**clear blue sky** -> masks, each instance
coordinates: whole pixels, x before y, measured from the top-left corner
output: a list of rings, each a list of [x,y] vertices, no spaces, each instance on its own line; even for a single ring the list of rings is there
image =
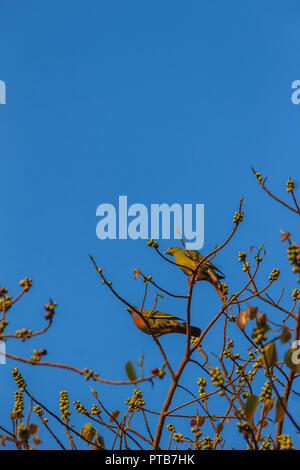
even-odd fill
[[[286,3],[276,0],[246,2],[217,0],[213,2],[166,0],[162,2],[76,0],[70,1],[2,0],[0,8],[1,78],[7,84],[7,105],[0,105],[1,137],[0,141],[2,202],[0,239],[1,261],[0,281],[14,296],[18,291],[18,281],[27,275],[33,278],[34,286],[28,295],[9,314],[10,332],[25,326],[37,330],[45,324],[43,306],[50,296],[59,303],[53,327],[46,335],[24,343],[7,343],[8,352],[30,356],[30,349],[45,347],[48,351],[47,359],[94,369],[104,378],[126,379],[124,364],[129,359],[136,359],[145,352],[145,373],[162,363],[152,339],[135,330],[126,311],[100,283],[88,257],[90,251],[119,291],[133,303],[141,303],[143,284],[133,279],[133,269],[138,267],[179,293],[187,287],[183,274],[160,261],[143,241],[101,241],[96,238],[96,207],[103,202],[116,203],[119,194],[127,195],[130,203],[205,203],[205,252],[224,239],[232,228],[232,217],[241,196],[245,196],[245,219],[235,240],[214,260],[225,273],[232,291],[236,291],[243,281],[237,251],[265,241],[268,255],[263,267],[262,283],[274,265],[280,267],[287,280],[295,287],[279,236],[280,227],[295,233],[297,219],[265,196],[255,184],[250,165],[268,174],[273,188],[285,197],[285,182],[290,174],[296,178],[299,174],[300,107],[291,104],[291,82],[300,78],[299,27],[300,4],[295,0]],[[61,388],[70,391],[70,401],[80,399],[87,407],[93,403],[88,383],[74,373],[20,365],[31,391],[53,410],[58,410],[58,395]],[[210,286],[202,283],[197,289],[191,323],[203,328],[219,306]],[[0,423],[8,425],[15,387],[10,375],[11,362],[0,368]],[[132,387],[113,387],[98,385],[97,390],[110,410],[117,408],[132,392]],[[152,387],[148,384],[142,385],[146,401],[151,399],[153,408],[159,410],[168,383],[166,379]],[[164,337],[162,341],[175,365],[184,349],[184,337]],[[221,327],[207,337],[205,346],[210,352],[220,347]],[[181,314],[181,304],[165,298],[159,305],[162,310]],[[183,377],[188,381],[202,374],[192,366]],[[42,433],[43,448],[54,447],[53,439]],[[184,392],[179,392],[174,403],[188,398]],[[80,426],[82,419],[74,414],[73,424]],[[163,250],[169,246],[168,241],[160,243]]]

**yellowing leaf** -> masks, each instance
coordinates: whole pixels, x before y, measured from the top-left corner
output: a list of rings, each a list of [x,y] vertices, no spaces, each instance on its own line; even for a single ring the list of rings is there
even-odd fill
[[[285,344],[285,343],[289,342],[291,338],[291,334],[289,330],[285,327],[284,328],[283,326],[282,331],[280,338],[281,343]]]
[[[33,443],[36,445],[38,445],[42,443],[42,442],[39,438],[37,434],[34,434],[32,438],[33,439]]]
[[[196,423],[197,426],[200,427],[205,423],[205,419],[204,416],[197,416]]]
[[[282,421],[285,415],[286,403],[286,401],[282,396],[281,400],[277,399],[276,406],[275,422],[279,422]]]
[[[264,404],[265,416],[267,415],[269,411],[273,408],[274,404],[274,401],[272,397],[271,399],[269,399],[265,400]]]
[[[113,410],[110,414],[109,423],[110,423],[114,422],[117,418],[119,416],[120,412],[119,410]]]
[[[31,423],[29,427],[29,433],[32,435],[37,433],[38,431],[38,427],[35,423]]]
[[[88,422],[82,428],[80,432],[80,435],[85,439],[92,442],[97,432],[95,428],[93,428],[92,424]]]
[[[95,446],[94,444],[91,448],[91,450],[100,450],[105,449],[105,445],[103,437],[101,435],[97,434],[97,436],[94,442]]]
[[[255,319],[258,311],[258,308],[255,306],[248,306],[248,307],[247,311],[250,319]]]
[[[239,329],[243,331],[249,319],[249,316],[247,310],[243,311],[240,311],[237,317],[236,322],[236,323],[239,328]]]
[[[97,398],[97,393],[91,386],[90,388],[92,393],[95,398]]]
[[[263,348],[263,355],[262,353],[263,358],[266,368],[271,368],[275,366],[277,362],[278,358],[277,353],[276,346],[275,342],[272,342],[268,344]]]
[[[140,275],[140,270],[136,268],[135,270],[134,268],[134,279],[137,279]]]
[[[257,325],[260,327],[265,327],[267,323],[267,315],[264,313],[260,313],[260,314],[257,318]]]
[[[285,363],[293,372],[300,373],[300,348],[294,349],[296,348],[290,347],[285,356],[284,361]]]
[[[222,423],[218,423],[217,427],[216,428],[216,434],[220,434],[222,431],[224,427]]]
[[[244,311],[240,311],[237,317],[236,322],[237,326],[243,331],[248,321],[256,318],[257,312],[258,311],[257,307],[253,306],[247,306],[249,307],[245,310]]]

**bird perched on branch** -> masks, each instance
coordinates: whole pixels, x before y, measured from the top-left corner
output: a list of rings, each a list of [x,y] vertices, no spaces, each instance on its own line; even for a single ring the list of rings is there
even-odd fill
[[[199,253],[198,251],[194,250],[181,249],[180,247],[173,246],[168,248],[164,254],[174,256],[176,263],[182,270],[186,275],[191,277],[198,264],[203,260],[204,256]],[[197,281],[205,280],[211,282],[219,284],[219,281],[225,277],[223,273],[211,262],[206,259],[203,264],[199,266],[195,279]]]
[[[179,318],[173,315],[151,309],[145,309],[139,314],[132,308],[128,307],[127,310],[130,314],[135,325],[138,328],[142,331],[147,334],[154,334],[156,337],[171,333],[175,333],[186,334],[186,323]],[[199,337],[201,333],[200,329],[196,327],[191,327],[191,336]],[[139,309],[136,310],[140,311]]]

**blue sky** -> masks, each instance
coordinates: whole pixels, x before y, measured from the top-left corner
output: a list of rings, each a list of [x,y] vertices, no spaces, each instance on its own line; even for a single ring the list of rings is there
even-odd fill
[[[253,179],[251,165],[268,175],[274,191],[286,197],[285,183],[289,175],[297,177],[299,170],[300,107],[291,103],[291,83],[300,77],[299,38],[299,2],[291,0],[288,5],[278,0],[244,2],[232,1],[126,1],[14,1],[2,0],[0,20],[1,62],[0,77],[7,85],[7,104],[0,106],[1,133],[0,146],[1,161],[2,217],[0,236],[1,264],[0,283],[16,295],[19,281],[26,275],[33,278],[34,288],[9,314],[11,332],[26,326],[35,330],[44,326],[43,307],[50,297],[59,303],[53,327],[45,336],[23,343],[8,343],[8,351],[28,357],[32,348],[46,347],[47,359],[94,369],[104,378],[125,379],[124,363],[129,359],[137,359],[144,351],[146,372],[162,362],[151,338],[135,330],[126,311],[100,283],[88,257],[91,252],[117,289],[133,303],[141,303],[143,284],[133,279],[133,271],[137,266],[178,293],[187,288],[183,273],[161,262],[143,241],[117,240],[101,241],[96,238],[96,207],[102,203],[116,204],[119,195],[127,195],[129,203],[205,203],[205,253],[224,239],[231,230],[233,214],[241,197],[245,196],[245,219],[236,238],[214,261],[225,273],[233,292],[243,283],[237,252],[265,241],[268,255],[263,267],[262,283],[274,265],[280,267],[290,285],[295,287],[279,236],[280,227],[295,233],[297,220],[260,191]],[[70,372],[20,366],[31,391],[53,410],[58,410],[58,393],[62,388],[70,391],[70,400],[80,399],[88,406],[93,403],[88,383]],[[211,287],[202,283],[196,290],[192,324],[204,327],[219,306]],[[1,389],[0,422],[8,425],[14,390],[9,364],[0,367]],[[132,387],[96,386],[107,407],[115,410],[132,392]],[[152,400],[154,409],[159,410],[167,379],[154,385],[143,384],[144,397]],[[162,341],[176,365],[184,347],[184,337],[164,337]],[[181,314],[181,303],[162,299],[160,309]],[[207,339],[208,351],[220,346],[217,328]],[[187,381],[199,376],[199,371],[192,368],[183,376]],[[53,448],[51,437],[42,434],[43,448]],[[181,391],[174,402],[187,398]],[[170,243],[164,240],[160,245],[164,250]],[[80,425],[81,419],[74,415],[74,424]]]

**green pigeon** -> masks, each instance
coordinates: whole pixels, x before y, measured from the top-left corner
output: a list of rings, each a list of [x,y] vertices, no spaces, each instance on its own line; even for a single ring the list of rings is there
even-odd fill
[[[151,309],[147,309],[143,310],[142,314],[151,329],[151,331],[141,316],[132,308],[128,307],[127,310],[130,314],[135,325],[138,328],[142,331],[147,334],[153,334],[158,337],[167,334],[171,333],[175,333],[186,334],[186,323],[179,318],[173,315],[155,310]],[[199,337],[201,333],[200,329],[196,327],[191,327],[191,336]],[[140,311],[139,309],[136,310]]]
[[[189,250],[180,248],[180,247],[173,246],[168,248],[164,254],[173,256],[176,262],[186,275],[192,277],[192,270],[194,270],[198,264],[198,263],[205,257],[195,250]],[[210,261],[206,260],[199,268],[194,280],[199,281],[204,280],[220,284],[219,283],[220,279],[224,279],[224,274]],[[185,266],[192,269],[188,269],[183,266]]]

